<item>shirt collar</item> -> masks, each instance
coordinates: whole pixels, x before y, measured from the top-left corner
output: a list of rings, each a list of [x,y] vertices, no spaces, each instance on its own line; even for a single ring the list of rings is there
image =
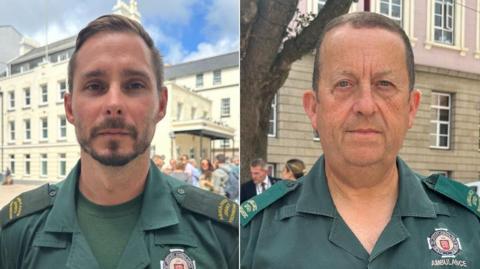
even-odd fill
[[[145,187],[142,207],[140,215],[141,225],[144,230],[151,230],[177,224],[179,221],[176,202],[172,193],[172,188],[164,176],[151,161]],[[80,160],[69,174],[58,191],[54,204],[47,218],[45,226],[45,231],[50,232],[73,232],[79,230],[76,214],[76,200],[75,196],[78,180],[80,173]]]
[[[327,184],[326,180],[323,154],[317,161],[307,175],[299,180],[302,186],[297,204],[297,211],[305,213],[322,215],[332,217],[334,216],[336,210],[333,203]]]
[[[421,180],[417,174],[412,170],[408,166],[401,158],[397,157],[397,167],[399,175],[399,193],[396,205],[393,214],[395,216],[404,216],[419,217],[432,218],[436,217],[436,211],[433,202],[431,201],[422,185]]]
[[[397,157],[397,166],[399,174],[399,194],[393,215],[400,216],[407,216],[431,218],[436,217],[435,207],[425,191],[417,175],[408,167],[404,161]],[[297,211],[300,212],[334,217],[336,210],[328,188],[325,173],[324,155],[322,155],[305,177],[299,180],[303,186],[302,186],[297,204]]]

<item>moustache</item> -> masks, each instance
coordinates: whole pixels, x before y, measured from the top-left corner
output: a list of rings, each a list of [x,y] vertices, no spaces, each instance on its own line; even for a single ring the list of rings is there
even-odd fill
[[[108,129],[119,129],[126,130],[129,136],[130,136],[134,139],[136,139],[138,135],[138,133],[135,127],[131,125],[127,124],[126,124],[124,120],[120,118],[111,118],[104,121],[98,125],[92,128],[92,129],[90,133],[90,137],[93,138],[99,135],[103,130]]]

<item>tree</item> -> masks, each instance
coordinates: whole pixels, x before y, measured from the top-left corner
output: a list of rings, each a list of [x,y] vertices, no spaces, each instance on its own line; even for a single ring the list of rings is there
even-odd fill
[[[240,64],[241,114],[240,118],[241,136],[241,169],[242,181],[247,180],[249,173],[249,163],[255,158],[261,157],[265,159],[267,154],[267,145],[269,117],[271,109],[271,103],[274,97],[287,78],[293,62],[315,49],[320,34],[324,27],[331,19],[348,12],[352,0],[328,0],[317,16],[312,16],[309,22],[310,15],[299,17],[297,12],[298,0],[241,0],[241,11]],[[296,18],[296,35],[292,36],[289,30]]]

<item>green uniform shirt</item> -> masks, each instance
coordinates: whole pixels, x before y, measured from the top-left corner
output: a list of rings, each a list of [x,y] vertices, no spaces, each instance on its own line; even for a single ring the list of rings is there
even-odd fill
[[[151,162],[143,197],[143,203],[139,219],[132,233],[118,264],[118,269],[149,268],[155,269],[184,268],[210,269],[215,268],[238,268],[238,229],[235,225],[238,221],[236,204],[224,198],[185,184],[163,174]],[[0,269],[41,269],[48,268],[95,269],[99,267],[77,222],[75,206],[75,195],[80,166],[78,163],[59,189],[52,185],[45,185],[36,190],[20,195],[0,211]]]
[[[438,175],[426,178],[418,176],[401,160],[397,160],[399,175],[399,196],[391,219],[380,236],[370,256],[337,212],[328,189],[326,181],[323,156],[314,166],[308,175],[296,182],[292,181],[279,182],[264,193],[243,203],[240,209],[242,226],[241,235],[241,268],[261,269],[266,268],[284,269],[321,268],[369,269],[424,268],[480,268],[480,225],[478,215],[478,197],[465,186]]]

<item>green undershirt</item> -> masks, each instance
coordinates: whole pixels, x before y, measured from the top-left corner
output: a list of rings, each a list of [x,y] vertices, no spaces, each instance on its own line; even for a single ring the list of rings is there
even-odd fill
[[[138,219],[141,208],[143,195],[140,195],[132,200],[122,204],[113,206],[103,206],[95,204],[87,199],[78,191],[77,208],[77,215],[79,226],[89,245],[101,269],[116,269],[118,264]]]

